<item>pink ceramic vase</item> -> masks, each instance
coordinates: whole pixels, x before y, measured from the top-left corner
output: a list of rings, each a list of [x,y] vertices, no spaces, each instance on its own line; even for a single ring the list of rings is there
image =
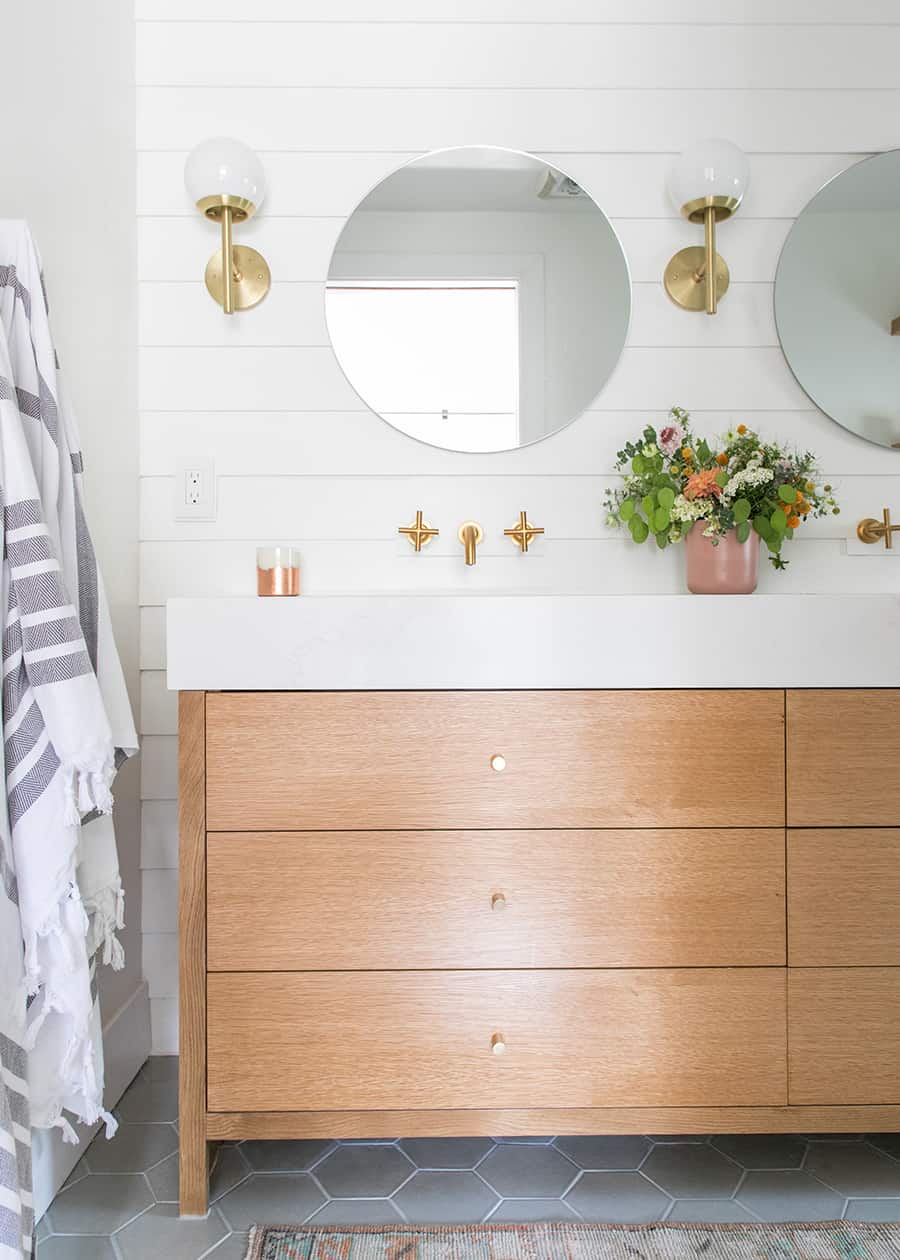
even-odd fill
[[[760,538],[752,531],[746,543],[740,543],[733,529],[720,538],[717,545],[704,535],[705,523],[701,521],[694,525],[685,540],[687,587],[694,594],[751,594],[757,587],[760,544]]]

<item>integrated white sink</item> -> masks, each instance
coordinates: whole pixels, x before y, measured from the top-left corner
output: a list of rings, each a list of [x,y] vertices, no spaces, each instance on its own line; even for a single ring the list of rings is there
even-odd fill
[[[180,690],[290,690],[743,687],[900,687],[900,596],[753,595],[749,596],[408,596],[173,599],[167,604],[168,687]]]

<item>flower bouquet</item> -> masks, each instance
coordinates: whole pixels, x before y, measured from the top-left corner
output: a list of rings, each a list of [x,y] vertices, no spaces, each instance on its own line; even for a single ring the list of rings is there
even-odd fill
[[[760,541],[766,546],[773,567],[784,570],[788,562],[781,552],[806,519],[840,512],[830,485],[821,485],[814,455],[760,439],[759,435],[742,424],[722,435],[713,446],[692,434],[689,414],[677,406],[670,411],[669,423],[658,432],[651,425],[644,428],[640,441],[628,443],[618,454],[615,469],[623,474],[622,486],[605,491],[609,525],[627,527],[634,541],[641,544],[652,536],[660,549],[687,539],[689,589],[698,593],[748,593],[755,589]]]

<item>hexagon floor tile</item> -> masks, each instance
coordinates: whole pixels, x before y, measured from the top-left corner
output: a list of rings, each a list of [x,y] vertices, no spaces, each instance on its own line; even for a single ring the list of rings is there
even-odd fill
[[[900,1135],[745,1135],[629,1137],[435,1138],[384,1140],[225,1143],[216,1148],[211,1176],[211,1214],[203,1221],[177,1218],[177,1059],[152,1058],[137,1077],[116,1109],[122,1123],[114,1140],[96,1139],[40,1225],[37,1260],[157,1260],[244,1260],[250,1224],[288,1220],[371,1225],[407,1219],[413,1223],[584,1219],[622,1223],[660,1220],[703,1223],[834,1218],[880,1221],[900,1221]]]
[[[350,1145],[339,1147],[316,1167],[316,1178],[331,1198],[387,1197],[394,1193],[415,1170],[414,1166],[402,1151],[392,1145]]]
[[[586,1172],[580,1177],[566,1197],[566,1203],[588,1221],[621,1224],[649,1223],[663,1219],[671,1205],[671,1200],[637,1172]]]
[[[438,1172],[418,1171],[393,1198],[394,1203],[410,1223],[477,1223],[483,1220],[498,1202],[498,1197],[475,1173],[466,1171],[442,1171]]]
[[[857,1142],[838,1143],[832,1142],[818,1143],[812,1140],[804,1167],[808,1172],[845,1197],[900,1197],[900,1163],[873,1147]]]
[[[670,1144],[656,1146],[641,1166],[641,1172],[672,1198],[731,1198],[742,1176],[742,1169],[713,1147],[705,1145],[682,1145]]]
[[[496,1147],[479,1166],[479,1174],[502,1198],[561,1198],[578,1175],[579,1169],[554,1147],[504,1144]]]

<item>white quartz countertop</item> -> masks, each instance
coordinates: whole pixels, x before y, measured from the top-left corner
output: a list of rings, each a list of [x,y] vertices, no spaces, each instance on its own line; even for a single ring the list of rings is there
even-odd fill
[[[173,599],[167,605],[168,687],[177,690],[372,690],[573,688],[836,687],[900,687],[900,596],[753,595],[747,596],[381,596]]]

